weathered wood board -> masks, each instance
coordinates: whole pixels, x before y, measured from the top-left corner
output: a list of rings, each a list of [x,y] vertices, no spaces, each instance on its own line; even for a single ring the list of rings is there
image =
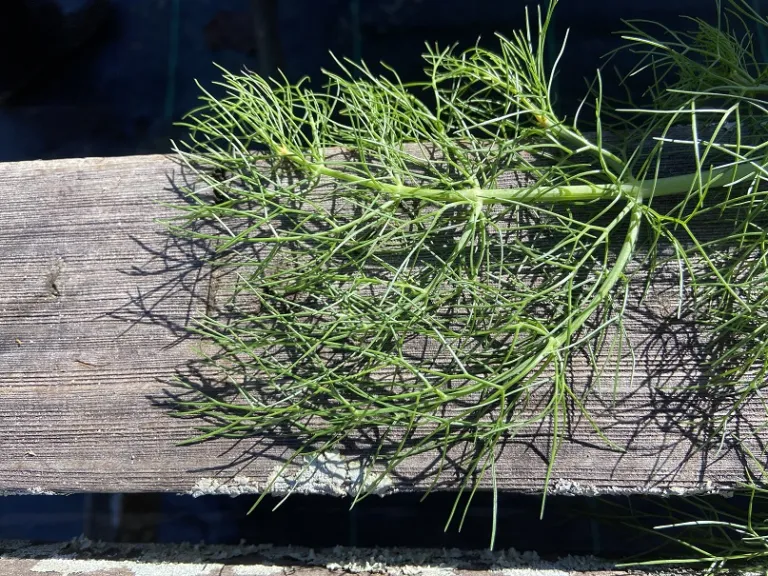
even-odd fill
[[[170,418],[167,409],[158,405],[179,367],[195,358],[194,345],[183,327],[206,306],[209,287],[205,248],[172,238],[157,220],[174,212],[163,204],[181,201],[173,185],[180,178],[179,164],[161,155],[0,164],[0,489],[7,493],[34,493],[92,491],[160,491],[237,494],[262,490],[289,449],[267,439],[236,443],[217,441],[179,448],[176,444],[193,433],[194,422]],[[732,441],[706,450],[684,422],[705,406],[673,388],[686,383],[695,361],[687,347],[695,335],[684,322],[669,321],[675,287],[658,285],[648,304],[627,312],[636,360],[621,367],[622,386],[614,393],[610,381],[594,387],[589,407],[602,430],[623,452],[609,450],[583,418],[574,417],[572,439],[562,446],[551,484],[553,492],[589,494],[627,492],[677,493],[728,489],[744,478],[744,453]],[[496,470],[500,489],[534,491],[542,489],[546,471],[546,425],[532,447],[527,437],[508,444]],[[317,473],[306,490],[343,495],[353,487],[357,477],[353,466],[333,461]],[[435,463],[430,455],[409,462],[392,481],[395,488],[424,487],[432,481],[421,473]],[[749,438],[766,417],[761,406],[750,406],[734,423],[735,436]],[[584,387],[592,375],[588,363],[576,363],[571,373],[575,388]],[[759,439],[750,440],[754,453],[760,455]]]
[[[147,545],[104,543],[81,539],[65,543],[35,545],[21,541],[0,542],[0,571],[5,576],[35,576],[41,574],[60,576],[83,574],[94,576],[277,576],[288,574],[299,576],[329,576],[333,574],[381,574],[389,576],[413,576],[418,575],[441,576],[627,576],[641,573],[615,570],[612,563],[589,557],[569,557],[553,561],[542,560],[534,553],[520,553],[513,549],[497,552],[424,549],[373,549],[337,547],[330,549],[245,545],[240,546],[151,544]],[[664,576],[695,574],[693,570],[657,571],[653,574]]]

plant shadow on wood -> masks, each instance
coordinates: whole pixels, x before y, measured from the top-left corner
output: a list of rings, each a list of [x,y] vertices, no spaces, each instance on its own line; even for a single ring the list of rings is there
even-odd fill
[[[679,265],[672,257],[656,267],[647,289],[638,281],[637,298],[646,290],[641,306],[628,307],[625,319],[634,335],[634,358],[628,358],[637,368],[631,392],[623,398],[627,408],[616,412],[617,425],[633,427],[627,441],[627,456],[633,452],[650,461],[648,490],[657,490],[681,482],[690,486],[690,493],[726,491],[747,481],[749,470],[752,478],[762,475],[763,468],[766,407],[759,394],[750,395],[764,380],[761,366],[755,361],[751,373],[744,371],[745,379],[722,384],[712,364],[737,342],[738,338],[713,339],[710,329],[714,321],[692,293],[690,286],[682,288]],[[736,222],[725,220],[713,225],[704,221],[696,222],[695,235],[704,242]],[[725,251],[713,265],[721,268],[733,255]],[[648,450],[649,443],[656,446],[655,453]]]
[[[621,375],[618,390],[610,377],[595,378],[594,358],[572,356],[568,368],[569,378],[585,397],[587,410],[607,436],[626,452],[623,456],[596,437],[582,410],[569,401],[562,442],[570,446],[552,478],[568,478],[580,469],[579,460],[586,453],[613,453],[615,478],[620,478],[627,459],[642,457],[644,463],[651,462],[648,487],[706,482],[708,469],[733,456],[749,464],[738,438],[755,438],[754,454],[762,454],[753,405],[731,414],[729,432],[719,446],[721,435],[713,422],[734,402],[731,395],[715,393],[703,385],[707,345],[689,318],[674,319],[667,294],[656,294],[649,303],[627,307],[625,332],[632,333],[627,346],[635,352],[631,360],[627,349],[618,353],[609,339],[594,348],[600,364],[613,365],[609,357],[620,355],[639,368],[633,380]],[[146,263],[123,272],[129,275],[171,274],[171,279],[151,293],[138,295],[112,315],[117,319],[162,324],[181,339],[190,338],[188,321],[198,310],[227,326],[239,323],[246,308],[258,314],[265,301],[281,312],[299,305],[316,311],[317,305],[296,290],[287,297],[254,298],[242,283],[251,281],[241,270],[226,267],[236,248],[222,250],[206,238],[173,233],[162,248],[142,245],[150,256]],[[167,391],[151,400],[164,408],[176,409],[187,402],[216,401],[223,419],[214,411],[200,411],[212,427],[202,427],[203,433],[232,424],[225,409],[275,386],[261,379],[243,364],[234,388],[232,379],[239,369],[222,374],[215,369],[218,362],[233,363],[226,347],[222,350],[206,350],[208,356],[180,368],[175,381],[166,382]],[[440,450],[439,446],[412,456],[386,472],[386,489],[458,489],[470,473],[470,484],[477,478],[482,490],[492,485],[476,468],[480,449],[469,442]],[[275,423],[272,429],[254,425],[246,417],[221,436],[236,440],[223,451],[220,472],[245,472],[257,458],[283,463],[306,445],[291,419]],[[551,418],[535,419],[530,425],[496,441],[494,456],[499,475],[509,481],[543,482],[543,472],[531,472],[536,466],[545,471],[553,435]],[[393,451],[418,447],[419,436],[404,439],[396,430],[368,425],[338,440],[332,447],[349,463],[374,467],[377,458],[384,462]],[[443,371],[453,363],[444,343],[416,335],[403,347],[404,357],[413,362],[433,358],[427,369]],[[178,293],[190,294],[183,320],[156,312],[155,303]],[[341,351],[330,351],[324,358],[331,371],[340,366],[360,372],[368,368],[360,358],[350,358]],[[547,394],[532,394],[525,399],[523,412],[540,414],[549,400]],[[430,254],[450,254],[450,235],[431,239]],[[182,174],[182,185],[172,184],[181,201],[191,203],[186,190],[197,185]],[[535,241],[543,252],[558,241],[541,228]],[[279,353],[291,366],[301,359],[301,353],[283,348]],[[446,325],[463,309],[453,302],[444,309]],[[474,398],[460,398],[452,408],[470,411]],[[397,371],[388,374],[390,388],[406,385]],[[346,476],[346,486],[351,493],[363,485]],[[310,379],[312,366],[302,366],[296,373]],[[249,256],[263,264],[263,254],[254,247]],[[503,349],[503,343],[487,342],[492,354]],[[397,253],[385,255],[390,266],[399,262]],[[698,472],[691,476],[690,462],[698,458]],[[548,279],[534,275],[528,281],[535,285]],[[600,315],[584,332],[589,332],[602,322]],[[478,356],[485,352],[483,346],[475,345]],[[204,234],[210,234],[211,222],[206,222]],[[281,225],[296,225],[289,218]],[[429,422],[417,434],[429,430]],[[450,410],[437,415],[450,417]],[[217,233],[233,233],[222,228]]]
[[[339,409],[340,396],[312,397],[315,416],[300,422],[290,411],[267,422],[259,409],[285,400],[284,388],[292,378],[311,379],[318,373],[317,363],[306,363],[306,350],[280,340],[291,328],[279,320],[298,309],[313,312],[303,322],[308,329],[316,330],[323,306],[303,288],[287,290],[278,283],[257,292],[249,289],[266,274],[280,274],[285,267],[259,245],[236,243],[222,249],[220,234],[238,237],[241,231],[254,232],[253,221],[241,222],[239,230],[207,222],[181,236],[174,234],[167,248],[184,256],[172,259],[166,268],[180,274],[159,293],[140,297],[130,303],[139,320],[164,323],[182,338],[189,335],[189,326],[171,325],[167,318],[153,315],[152,300],[176,290],[192,290],[195,282],[208,281],[208,294],[195,296],[197,305],[222,333],[233,337],[218,341],[219,347],[206,346],[203,357],[184,366],[155,403],[192,419],[200,433],[199,440],[221,436],[233,440],[222,453],[223,462],[217,469],[228,474],[243,472],[258,458],[283,463],[301,455],[292,465],[300,467],[323,451],[332,450],[372,474],[373,481],[388,489],[456,489],[477,481],[481,489],[492,488],[491,481],[478,464],[480,456],[488,458],[487,446],[467,436],[462,444],[422,443],[436,427],[429,419],[403,429],[363,422],[355,431],[309,446],[307,433],[327,409]],[[670,473],[666,453],[691,457],[705,444],[703,428],[688,429],[681,423],[680,410],[710,413],[702,401],[713,402],[707,395],[679,392],[693,387],[693,373],[684,349],[697,350],[686,321],[667,323],[644,306],[627,308],[634,333],[621,351],[610,339],[594,345],[592,358],[573,356],[568,365],[568,377],[584,407],[570,399],[564,402],[557,431],[548,409],[551,398],[546,391],[523,391],[507,400],[521,402],[513,417],[528,421],[495,439],[493,459],[499,475],[527,482],[526,489],[536,489],[530,479],[542,484],[553,441],[563,442],[571,459],[557,467],[553,478],[574,476],[580,470],[580,454],[613,452],[617,479],[624,459],[657,452],[656,467],[649,471],[649,483],[673,484],[684,463]],[[398,362],[417,363],[429,373],[455,369],[455,359],[446,343],[417,330],[403,341],[376,331],[377,307],[359,307],[352,319],[355,330],[367,321],[373,329],[361,336],[336,324],[338,331],[361,347],[377,337],[379,350],[396,350]],[[339,346],[314,356],[328,372],[373,373],[371,359]],[[267,380],[253,366],[257,346],[244,340],[258,323],[263,329],[266,315],[272,341],[259,343],[258,363],[272,357],[292,369],[289,377]],[[494,419],[495,411],[472,411],[478,396],[464,396],[434,412],[434,418]],[[408,390],[408,373],[381,362],[375,364],[376,377],[364,382],[373,388]],[[430,238],[429,257],[424,259],[426,272],[415,272],[412,277],[428,283],[431,261],[450,256],[455,240],[449,227],[444,235]],[[478,363],[462,367],[466,372],[482,374],[482,356],[504,353],[503,338],[473,343],[467,356]],[[627,360],[631,347],[641,374],[631,379],[625,374],[595,377],[601,366]],[[201,186],[182,171],[182,184],[173,187],[187,205],[208,194],[213,202],[227,201],[216,188],[190,199],[189,190]],[[556,228],[539,227],[525,240],[543,252],[557,243]],[[447,300],[440,317],[447,327],[468,309],[460,299]],[[403,247],[399,246],[381,256],[390,269],[402,264]],[[553,281],[551,276],[533,271],[525,281],[534,286]],[[290,229],[298,223],[288,216],[268,224]],[[694,480],[689,471],[683,474],[685,483],[704,481],[706,462]],[[609,446],[594,434],[594,423],[617,445]],[[608,318],[608,310],[583,329],[586,334]],[[504,243],[521,242],[510,228],[502,238]],[[366,270],[366,277],[383,280],[386,276],[381,270]],[[671,392],[663,392],[663,378],[677,379]],[[389,466],[391,456],[410,450],[410,455]],[[129,273],[159,273],[161,266],[134,270]],[[589,208],[574,208],[572,218],[583,218]],[[375,288],[365,287],[360,293],[375,300]],[[291,266],[318,266],[309,258]],[[362,480],[349,482],[350,490],[363,488]],[[149,249],[155,264],[164,252]],[[265,187],[273,183],[274,173],[266,172]],[[346,273],[356,271],[354,264],[336,269]],[[313,254],[313,246],[302,246],[301,254]],[[345,208],[332,205],[328,212],[335,215]],[[538,313],[547,313],[547,302],[540,302]],[[359,217],[360,211],[354,209],[344,217]],[[256,271],[242,266],[243,257]],[[447,217],[460,223],[462,214]],[[400,321],[410,319],[406,310]],[[208,264],[213,272],[201,272]],[[216,174],[217,182],[228,175]]]
[[[719,450],[714,436],[715,420],[732,399],[723,394],[717,395],[706,389],[706,378],[703,374],[704,359],[702,351],[704,345],[691,321],[661,316],[658,310],[634,308],[628,311],[627,319],[635,333],[641,335],[635,342],[635,359],[637,370],[630,390],[626,391],[622,403],[615,412],[616,426],[626,430],[626,454],[620,457],[616,464],[617,468],[625,464],[623,460],[631,456],[644,462],[648,476],[640,491],[667,491],[670,486],[677,490],[696,492],[704,487],[718,461],[730,461],[741,454],[734,445],[724,445],[723,450]],[[736,478],[718,478],[719,489],[725,489],[729,481],[733,482]]]
[[[313,311],[315,318],[307,317],[302,325],[314,329],[323,312],[315,299],[306,293],[309,287],[286,290],[283,285],[265,286],[258,295],[248,289],[265,274],[279,274],[283,267],[268,250],[236,244],[222,249],[220,242],[205,254],[213,257],[221,292],[208,294],[206,312],[239,338],[252,333],[256,324],[268,323],[274,340],[266,343],[266,354],[292,367],[291,377],[311,379],[318,365],[301,363],[304,353],[279,340],[292,329],[279,320],[296,308]],[[179,381],[188,387],[185,393],[168,393],[172,404],[179,405],[201,396],[221,410],[190,410],[187,415],[208,417],[213,427],[201,431],[241,439],[250,433],[261,438],[258,448],[244,449],[241,455],[222,467],[244,465],[248,458],[275,455],[280,458],[303,445],[294,419],[288,417],[266,424],[249,413],[227,413],[239,399],[279,402],[285,382],[266,381],[247,364],[254,359],[247,346],[232,356],[231,340],[179,375]],[[457,488],[468,468],[477,467],[478,448],[469,441],[465,445],[450,446],[434,441],[423,454],[419,442],[434,428],[428,420],[407,429],[403,435],[393,426],[362,425],[353,434],[339,438],[332,447],[351,458],[386,459],[393,453],[411,449],[414,457],[397,469],[386,469],[387,478],[399,486]],[[323,350],[321,358],[325,370],[356,374],[375,371],[377,376],[365,385],[407,390],[414,373],[410,366],[417,363],[427,372],[455,371],[455,357],[445,341],[416,327],[402,341],[377,331],[377,306],[357,307],[352,331],[336,327],[358,346],[376,341],[377,350],[397,352],[392,365],[377,360],[372,371],[370,358],[340,347]],[[420,259],[410,276],[420,284],[429,284],[438,259],[448,259],[455,249],[455,233],[466,216],[458,213],[442,215],[448,223],[445,232],[426,239],[428,256]],[[506,353],[503,340],[510,335],[503,334],[469,343],[462,368],[468,374],[483,374],[485,358]],[[459,334],[461,326],[450,326],[467,315],[468,306],[455,286],[435,286],[446,295],[439,317],[445,328]],[[406,244],[385,246],[379,259],[386,265],[365,269],[366,278],[386,282],[386,271],[402,265],[404,251],[412,248]],[[434,412],[434,418],[450,418],[462,411],[465,418],[483,419],[483,413],[472,406],[479,396],[464,396]],[[551,247],[557,240],[551,229],[539,224],[533,226],[532,245]],[[528,452],[533,433],[497,438],[496,448],[503,453],[507,444],[520,444]],[[549,270],[531,270],[525,280],[534,286],[554,282]],[[229,258],[234,252],[242,263],[244,256],[257,270],[228,267]],[[358,292],[375,304],[383,288],[365,287]],[[298,224],[287,216],[271,224],[287,230]],[[537,303],[538,313],[557,313],[547,302],[543,299]],[[544,397],[531,400],[530,405],[540,411],[548,410]],[[534,447],[533,455],[546,461],[547,445]],[[334,197],[327,210],[337,218],[348,206],[337,209]],[[512,238],[513,228],[504,231],[503,241],[520,243],[522,238]],[[219,367],[228,363],[227,374],[211,375],[211,366]],[[339,398],[319,399],[318,407],[332,406]],[[542,418],[537,436],[540,440],[547,436],[546,425]],[[342,273],[355,272],[355,260],[339,269]],[[360,207],[353,206],[345,218],[359,218]],[[397,321],[409,323],[412,315],[404,309]],[[289,263],[293,266],[315,266],[310,256],[306,261]],[[368,321],[370,331],[359,334],[359,324]],[[226,198],[213,189],[209,196],[215,201]],[[249,221],[241,223],[241,229],[253,232],[253,224]],[[301,254],[314,254],[313,246],[302,246]],[[239,231],[229,228],[226,233],[236,237]],[[495,259],[502,257],[495,251],[488,251]],[[485,410],[485,417],[494,415],[492,410]],[[227,174],[216,174],[217,179],[226,178]],[[259,207],[249,204],[245,208],[252,210]],[[529,395],[522,388],[520,397]],[[572,415],[579,410],[570,406]],[[245,310],[250,311],[243,323]],[[201,237],[211,232],[199,232]],[[208,240],[198,237],[195,242]]]
[[[145,260],[119,272],[129,277],[155,276],[166,279],[149,292],[138,291],[122,306],[109,314],[110,318],[131,324],[126,331],[136,324],[147,323],[161,325],[177,338],[174,345],[193,336],[189,330],[190,322],[202,311],[209,307],[209,287],[214,280],[213,272],[209,264],[215,253],[215,249],[205,241],[181,237],[167,231],[157,234],[158,239],[150,242],[137,238],[132,238],[148,256]],[[170,300],[180,302],[181,309],[169,310],[158,304]],[[169,185],[180,201],[184,198],[177,187],[173,177],[169,175]]]

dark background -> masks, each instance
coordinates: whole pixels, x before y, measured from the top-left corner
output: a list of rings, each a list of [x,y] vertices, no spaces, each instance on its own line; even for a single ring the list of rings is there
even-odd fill
[[[524,1],[475,0],[59,0],[55,2],[4,0],[0,5],[0,161],[122,155],[169,152],[169,139],[184,136],[172,123],[197,104],[196,80],[206,87],[219,76],[213,62],[233,71],[245,67],[263,74],[273,74],[278,67],[293,81],[305,75],[317,77],[320,66],[332,66],[328,53],[392,65],[405,81],[420,77],[423,43],[470,45],[479,37],[492,44],[494,32],[507,33],[522,26]],[[348,545],[404,545],[485,547],[488,542],[492,501],[484,494],[470,515],[463,535],[441,530],[452,501],[451,495],[433,495],[422,505],[414,495],[372,500],[349,513],[349,500],[295,497],[273,515],[269,501],[254,516],[244,517],[253,499],[199,498],[164,495],[86,495],[66,496],[8,496],[0,498],[0,538],[67,539],[83,533],[92,538],[129,541],[264,542],[315,546]],[[600,56],[617,46],[621,18],[644,18],[678,26],[680,14],[714,20],[715,0],[561,0],[554,22],[558,39],[570,28],[570,40],[557,82],[558,104],[564,113],[573,110],[585,92],[586,80],[601,63]],[[596,518],[614,513],[616,502],[604,504],[588,498],[553,498],[545,521],[538,522],[539,497],[504,495],[498,545],[522,549],[615,555],[633,548],[647,549],[647,543]],[[324,522],[302,522],[307,515],[324,516]],[[768,48],[763,38],[756,38],[762,55]]]
[[[239,544],[267,544],[327,548],[338,546],[488,549],[494,501],[490,493],[477,492],[460,533],[457,529],[458,517],[447,530],[443,530],[456,495],[444,492],[432,494],[422,502],[421,494],[403,494],[365,499],[350,509],[351,498],[291,495],[276,511],[272,509],[281,499],[269,497],[250,515],[245,514],[256,496],[209,496],[197,497],[162,494],[122,495],[92,494],[65,496],[7,496],[0,499],[0,538],[40,541],[64,541],[84,535],[93,540],[109,542]],[[744,494],[732,497],[706,496],[697,504],[685,498],[635,495],[631,497],[549,496],[544,519],[539,519],[541,495],[500,494],[498,500],[498,523],[495,550],[536,551],[543,559],[555,559],[570,555],[590,555],[615,560],[677,558],[689,555],[689,551],[673,544],[652,531],[654,526],[694,519],[715,519],[702,516],[701,505],[743,516],[750,502]],[[755,501],[754,518],[762,520],[768,515],[764,498]],[[680,536],[680,529],[666,534]]]
[[[508,33],[523,26],[524,1],[512,0],[6,0],[0,4],[0,102],[4,91],[12,93],[0,107],[0,161],[70,157],[126,155],[169,151],[169,138],[182,136],[172,122],[195,106],[199,92],[195,80],[208,87],[219,75],[213,62],[233,71],[245,67],[263,74],[273,74],[279,67],[293,81],[305,75],[317,78],[320,66],[332,66],[329,52],[374,64],[382,60],[393,66],[405,80],[420,78],[424,43],[472,45],[479,37],[493,46],[493,32]],[[646,0],[639,2],[608,0],[561,0],[556,13],[555,35],[559,40],[569,28],[570,39],[557,81],[558,103],[564,112],[572,111],[585,93],[585,77],[592,77],[602,55],[619,43],[615,31],[621,28],[621,18],[644,18],[680,26],[679,14],[714,19],[715,0]],[[628,64],[625,57],[616,64]]]

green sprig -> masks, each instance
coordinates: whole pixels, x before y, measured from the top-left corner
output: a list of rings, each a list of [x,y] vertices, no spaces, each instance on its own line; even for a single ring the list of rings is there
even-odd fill
[[[762,365],[768,343],[764,338],[765,260],[757,255],[766,242],[760,212],[766,143],[749,143],[741,130],[761,130],[766,102],[759,100],[763,68],[730,29],[697,22],[698,32],[661,41],[633,24],[628,47],[642,51],[641,69],[653,72],[653,109],[606,110],[599,74],[593,103],[595,132],[589,134],[556,113],[551,94],[555,70],[546,68],[545,44],[556,1],[509,38],[499,37],[498,50],[427,47],[424,82],[405,84],[391,68],[379,76],[363,64],[337,60],[337,71],[325,73],[326,89],[314,92],[306,84],[224,72],[224,98],[203,91],[203,106],[186,117],[189,138],[177,151],[202,185],[187,191],[189,203],[174,224],[176,231],[214,242],[222,256],[219,265],[233,271],[237,280],[225,314],[200,317],[195,330],[221,349],[210,361],[223,372],[233,400],[208,391],[179,404],[179,416],[205,416],[209,421],[192,440],[272,434],[296,439],[295,459],[366,444],[372,481],[360,484],[358,498],[375,490],[385,477],[411,457],[428,451],[439,455],[435,483],[449,461],[465,474],[449,525],[466,490],[464,514],[486,474],[495,490],[495,461],[504,442],[535,424],[551,425],[545,494],[574,406],[604,442],[616,449],[585,408],[585,398],[568,379],[568,362],[576,353],[590,358],[611,329],[622,335],[630,269],[647,257],[639,251],[640,232],[647,231],[653,250],[670,247],[693,292],[692,303],[724,352],[712,359],[710,385],[735,387],[744,400],[762,385]],[[692,167],[688,173],[661,177],[668,151],[683,150]],[[700,240],[696,224],[715,217],[734,226],[723,237]],[[627,119],[621,155],[603,128],[603,115]],[[734,254],[746,267],[723,265]],[[675,135],[682,124],[690,137]],[[202,221],[214,230],[194,229]]]

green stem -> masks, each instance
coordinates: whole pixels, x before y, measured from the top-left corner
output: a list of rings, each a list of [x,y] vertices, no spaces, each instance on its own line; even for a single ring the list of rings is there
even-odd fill
[[[510,381],[504,383],[503,393],[516,383],[526,374],[545,359],[553,355],[564,346],[573,333],[579,330],[592,315],[596,309],[600,306],[622,276],[633,255],[639,234],[640,225],[642,221],[642,197],[638,196],[629,203],[616,218],[617,221],[623,219],[627,213],[631,213],[629,228],[620,252],[614,265],[594,297],[574,319],[558,330],[559,334],[550,336],[547,343],[537,355],[532,357],[517,377]]]
[[[613,266],[591,302],[573,319],[568,324],[568,330],[563,332],[558,339],[562,345],[589,320],[596,309],[603,303],[622,276],[634,253],[643,216],[642,203],[644,198],[639,194],[638,197],[629,203],[625,210],[630,211],[630,221],[628,231],[621,249]]]
[[[642,200],[687,193],[700,184],[707,183],[711,186],[727,186],[755,175],[761,169],[750,163],[734,166],[713,168],[692,173],[639,182],[630,182],[622,184],[600,184],[594,183],[546,187],[537,185],[523,188],[492,189],[470,188],[459,190],[436,189],[384,183],[375,179],[366,178],[310,162],[296,155],[288,155],[291,161],[310,172],[383,192],[399,199],[418,199],[447,202],[482,202],[486,204],[516,202],[524,204],[543,204],[565,202],[584,202],[596,200],[612,200],[623,196]]]

